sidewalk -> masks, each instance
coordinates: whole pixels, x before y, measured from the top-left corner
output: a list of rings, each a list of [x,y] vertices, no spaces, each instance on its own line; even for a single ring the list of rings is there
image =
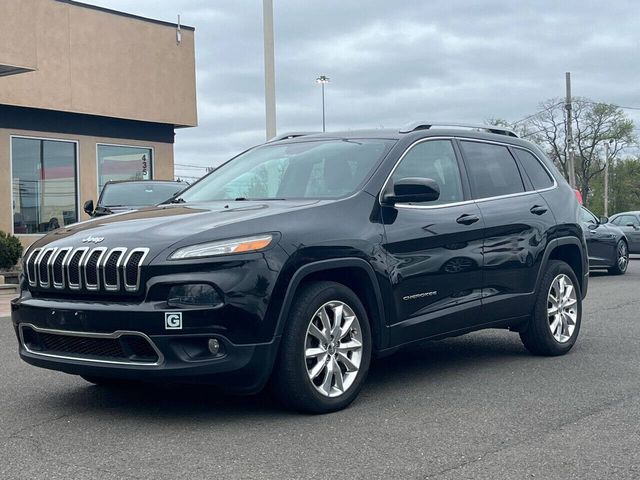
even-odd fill
[[[0,318],[10,316],[10,300],[18,295],[13,292],[6,292],[0,291]]]

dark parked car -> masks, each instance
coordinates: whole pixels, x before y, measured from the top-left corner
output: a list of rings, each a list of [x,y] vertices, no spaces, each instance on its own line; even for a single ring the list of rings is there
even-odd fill
[[[610,224],[614,225],[624,232],[629,244],[629,252],[635,254],[640,254],[640,211],[633,211],[629,212],[623,212],[613,215],[609,220]]]
[[[102,189],[96,207],[92,199],[84,203],[84,211],[90,215],[96,217],[157,205],[170,199],[188,186],[186,183],[178,181],[154,180],[141,180],[137,181],[108,181]]]
[[[358,394],[367,375],[372,356],[384,356],[416,341],[442,338],[486,328],[503,328],[518,332],[527,350],[540,355],[562,355],[572,348],[580,331],[582,304],[588,286],[588,262],[579,206],[573,191],[540,149],[509,131],[492,127],[440,127],[431,123],[415,123],[403,129],[317,134],[276,141],[247,150],[189,188],[169,204],[89,221],[60,229],[38,241],[25,254],[21,296],[12,302],[12,319],[18,339],[20,356],[30,364],[79,375],[96,384],[110,384],[118,380],[208,382],[236,392],[255,393],[269,381],[285,403],[303,411],[324,412],[345,408]]]
[[[590,269],[607,269],[609,273],[618,275],[626,273],[629,261],[629,247],[627,238],[621,229],[614,225],[607,223],[609,219],[605,217],[599,218],[597,217],[585,207],[581,207],[581,220],[585,230]]]

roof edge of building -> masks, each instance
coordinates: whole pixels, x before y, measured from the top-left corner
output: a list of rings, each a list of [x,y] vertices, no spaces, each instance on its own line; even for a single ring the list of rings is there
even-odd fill
[[[95,5],[85,3],[74,0],[55,0],[58,2],[78,7],[91,9],[107,13],[121,16],[138,20],[161,25],[177,28],[178,24],[161,20],[154,19],[107,8]],[[180,28],[186,30],[195,31],[195,27],[180,24]]]

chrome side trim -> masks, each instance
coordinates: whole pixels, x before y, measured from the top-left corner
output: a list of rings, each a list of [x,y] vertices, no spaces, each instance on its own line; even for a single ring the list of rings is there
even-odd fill
[[[88,254],[84,255],[83,260],[81,263],[84,274],[84,280],[85,288],[91,291],[95,291],[99,290],[100,280],[100,270],[101,262],[102,258],[107,250],[107,247],[99,247],[91,250]],[[92,257],[94,253],[99,253],[96,263],[96,284],[90,284],[87,277],[88,269],[88,260]]]
[[[145,259],[149,252],[149,248],[135,248],[130,251],[125,260],[123,264],[124,266],[123,270],[124,278],[124,282],[125,290],[129,292],[133,292],[138,291],[140,286],[141,276],[141,267]],[[129,267],[130,269],[129,262],[132,255],[137,252],[142,252],[143,254],[138,262],[137,266],[132,268],[137,268],[136,277],[136,283],[135,285],[127,283],[127,271]]]
[[[45,288],[49,288],[52,282],[51,279],[51,258],[56,254],[57,248],[53,247],[51,248],[44,248],[41,254],[36,260],[36,267],[38,274],[38,283],[40,287]],[[49,252],[51,252],[44,267],[47,272],[47,280],[48,281],[44,282],[40,273],[41,267],[41,263],[44,258]]]
[[[401,162],[414,146],[424,142],[438,140],[446,140],[453,141],[454,139],[458,140],[494,144],[514,148],[520,148],[532,154],[550,175],[554,182],[553,186],[544,189],[521,192],[478,199],[471,199],[462,201],[443,204],[431,205],[414,205],[406,203],[396,203],[393,208],[416,209],[429,209],[442,208],[483,202],[497,199],[521,196],[548,191],[557,188],[558,184],[555,177],[546,166],[539,158],[535,152],[525,147],[518,145],[514,145],[509,143],[472,138],[461,136],[436,136],[419,139],[408,146],[397,161],[386,179],[378,196],[378,200],[381,206],[384,206],[382,196],[386,189],[391,178]]]
[[[26,323],[20,323],[19,328],[20,342],[25,351],[32,355],[67,360],[72,360],[81,361],[89,363],[141,366],[158,367],[164,363],[164,357],[162,353],[151,339],[144,333],[135,331],[119,330],[112,333],[81,332],[75,331],[66,331],[36,327],[35,325]],[[139,336],[149,343],[158,356],[157,362],[144,362],[126,361],[106,360],[89,358],[70,355],[63,355],[51,354],[34,351],[28,348],[24,340],[23,330],[25,327],[33,329],[36,332],[65,336],[73,336],[91,338],[116,339],[124,335],[128,335]]]
[[[28,282],[30,287],[36,287],[37,285],[38,274],[35,265],[35,261],[42,251],[43,250],[39,248],[35,248],[29,255],[25,263]],[[31,278],[30,272],[30,268],[33,268],[33,278]],[[37,256],[33,260],[33,264],[31,264],[31,261],[35,254]]]
[[[74,250],[71,254],[66,257],[63,265],[67,273],[68,285],[71,290],[80,290],[82,285],[82,263],[85,256],[89,249],[88,247],[81,247]],[[78,283],[76,284],[71,282],[70,269],[70,262],[77,252],[82,252],[82,253],[78,261]]]
[[[105,290],[110,291],[119,291],[121,287],[121,283],[120,279],[121,275],[121,269],[127,248],[121,247],[117,247],[109,251],[104,257],[102,264],[103,283]],[[110,257],[114,254],[119,252],[121,253],[116,264],[116,284],[110,284],[107,282],[106,271],[107,263]]]
[[[72,247],[66,247],[64,248],[60,248],[56,253],[52,255],[51,266],[51,280],[54,288],[59,289],[63,289],[65,286],[65,269],[64,265],[68,254],[72,251]],[[55,273],[55,264],[57,259],[61,254],[65,254],[62,260],[61,268],[62,282],[56,282]]]

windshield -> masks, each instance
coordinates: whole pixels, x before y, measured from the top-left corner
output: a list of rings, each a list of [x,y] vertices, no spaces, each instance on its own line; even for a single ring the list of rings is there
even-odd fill
[[[253,149],[228,162],[184,192],[180,198],[187,202],[198,202],[218,200],[252,200],[325,198],[329,199],[343,197],[353,192],[367,177],[380,158],[384,156],[395,142],[394,140],[367,139],[345,139],[301,142],[285,144],[264,145]]]
[[[139,183],[121,183],[107,184],[102,193],[99,204],[104,207],[117,206],[149,206],[156,205],[169,199],[182,190],[186,186],[179,183],[164,183],[143,182]]]

